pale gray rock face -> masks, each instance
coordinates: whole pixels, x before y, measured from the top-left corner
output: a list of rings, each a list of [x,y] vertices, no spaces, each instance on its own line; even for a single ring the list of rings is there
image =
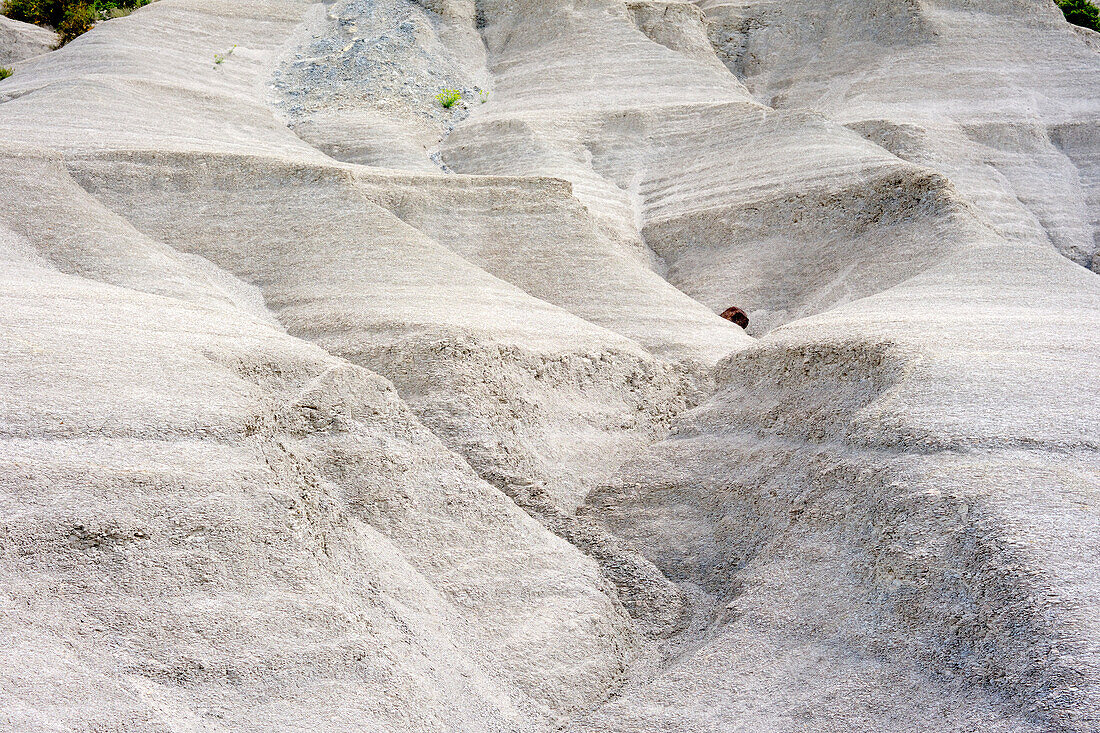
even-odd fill
[[[701,0],[695,3],[610,0],[161,0],[48,54],[5,39],[42,36],[0,17],[0,53],[19,49],[17,74],[0,83],[0,725],[14,731],[792,731],[1100,731],[1100,195],[1100,44],[1043,0]],[[735,304],[751,316],[747,332],[716,315]],[[445,110],[434,98],[444,87],[463,90],[464,102]]]
[[[57,44],[57,35],[50,30],[2,16],[0,16],[0,66],[10,68],[12,64],[51,51]]]
[[[756,97],[775,108],[811,109],[849,126],[902,158],[944,172],[1001,236],[1023,242],[1045,240],[1074,262],[1100,271],[1095,258],[1100,251],[1096,113],[1100,90],[1093,80],[1100,68],[1095,32],[1070,28],[1054,4],[1037,0],[942,0],[915,2],[865,0],[781,3],[704,0],[699,3],[713,20],[711,36],[731,67],[743,76]]]

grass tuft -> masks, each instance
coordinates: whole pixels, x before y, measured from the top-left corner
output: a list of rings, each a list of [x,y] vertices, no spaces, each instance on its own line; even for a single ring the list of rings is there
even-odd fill
[[[13,73],[12,69],[5,67],[0,67],[0,80],[8,79]]]
[[[445,108],[450,108],[462,100],[462,94],[460,90],[452,89],[445,89],[435,96],[438,102]]]

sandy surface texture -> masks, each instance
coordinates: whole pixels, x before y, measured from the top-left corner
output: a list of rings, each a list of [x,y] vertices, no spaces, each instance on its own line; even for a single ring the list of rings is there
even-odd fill
[[[276,732],[483,733],[1096,733],[1100,730],[1100,34],[1071,26],[1049,0],[159,0],[54,50],[51,32],[0,17],[0,65],[15,69],[0,85],[0,730],[16,733]],[[747,329],[720,317],[733,307],[749,316]],[[463,98],[448,108],[436,96],[451,88]]]

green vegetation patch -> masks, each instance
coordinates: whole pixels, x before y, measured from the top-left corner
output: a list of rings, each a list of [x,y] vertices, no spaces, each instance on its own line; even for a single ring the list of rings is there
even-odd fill
[[[13,19],[54,28],[59,36],[59,45],[63,45],[93,27],[97,21],[123,15],[147,4],[153,0],[4,0],[3,14]]]
[[[460,90],[454,89],[445,89],[435,96],[437,100],[444,108],[450,108],[462,100],[462,94]]]
[[[214,53],[214,62],[215,66],[223,64],[233,53],[237,47],[235,44],[230,50],[224,53]]]
[[[13,72],[12,69],[5,67],[0,67],[0,80],[5,79],[11,76]]]
[[[1055,0],[1055,2],[1062,11],[1069,22],[1092,30],[1100,32],[1100,9],[1090,0]]]

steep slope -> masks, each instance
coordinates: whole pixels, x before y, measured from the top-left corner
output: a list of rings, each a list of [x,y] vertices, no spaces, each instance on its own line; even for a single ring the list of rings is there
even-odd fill
[[[192,256],[174,253],[103,209],[51,157],[23,153],[5,160],[5,170],[21,172],[5,190],[3,411],[5,714],[19,730],[77,730],[116,726],[174,728],[202,723],[216,730],[261,730],[289,726],[359,729],[364,721],[391,729],[509,730],[550,720],[588,702],[620,672],[634,643],[620,606],[606,594],[594,564],[529,518],[419,424],[388,382],[285,333],[263,309],[255,292]],[[20,200],[36,192],[50,194],[49,226],[32,228]],[[578,644],[565,652],[558,630]]]
[[[2,16],[0,16],[0,64],[9,69],[13,63],[46,53],[54,48],[57,42],[56,34],[46,29]]]
[[[642,5],[605,2],[573,7],[571,3],[532,3],[522,14],[506,3],[495,15],[490,3],[483,10],[490,69],[496,71],[495,101],[479,107],[446,139],[442,159],[455,171],[485,174],[549,174],[571,179],[577,196],[609,230],[658,255],[658,268],[672,284],[717,312],[737,304],[753,314],[753,334],[867,295],[907,279],[961,246],[950,220],[962,202],[952,186],[926,168],[910,165],[840,126],[811,115],[775,111],[759,104],[732,74],[723,73],[716,55],[701,60],[697,45],[668,39],[706,38],[705,17],[671,2],[643,6],[669,20],[661,32],[638,16]],[[554,58],[560,74],[573,74],[569,83],[557,83],[546,71],[543,58]],[[585,85],[607,77],[602,93],[586,93]],[[578,28],[577,32],[547,33],[546,28]]]
[[[311,6],[239,7],[230,16],[208,15],[219,36],[194,42],[176,26],[185,11],[191,23],[199,9],[167,4],[125,26],[109,23],[102,31],[127,30],[123,38],[105,38],[132,67],[140,57],[159,78],[133,106],[128,88],[151,83],[104,69],[94,33],[58,55],[64,60],[30,68],[6,92],[13,96],[0,126],[7,134],[32,144],[50,143],[70,156],[94,150],[158,150],[138,172],[132,159],[100,158],[96,194],[107,201],[120,185],[127,190],[119,212],[181,251],[207,256],[228,271],[263,287],[264,296],[296,334],[322,340],[319,330],[356,334],[350,343],[325,345],[396,380],[424,418],[502,489],[549,494],[553,504],[573,504],[612,470],[634,441],[623,429],[660,430],[669,415],[695,399],[707,368],[746,339],[738,330],[679,293],[629,255],[602,241],[562,186],[540,181],[472,181],[460,186],[376,175],[369,186],[296,139],[271,115],[259,90],[265,56],[279,49],[275,23],[301,17]],[[512,251],[510,266],[460,244],[478,236],[422,211],[437,211],[434,189],[476,208],[482,195],[505,199],[513,221],[496,217],[494,226],[510,235],[495,251]],[[302,297],[273,291],[296,281],[321,293],[334,286],[359,295],[361,306],[349,308],[325,294],[294,317],[281,311]],[[81,111],[81,124],[93,124],[98,114],[103,132],[92,138],[77,134],[57,97],[65,88],[93,96],[102,106]],[[346,249],[387,229],[390,249],[343,250],[360,261],[351,269],[323,218],[332,209],[345,211],[341,242]],[[594,327],[496,280],[477,265],[494,274],[511,274],[523,290],[598,324]],[[611,328],[683,364],[665,366],[600,326]],[[592,412],[576,414],[577,391],[590,385],[604,391],[591,394]],[[265,262],[251,262],[234,252],[246,233]],[[108,120],[127,104],[137,122],[120,129]],[[231,63],[213,64],[212,50],[228,48],[236,44]],[[277,242],[313,259],[309,264],[286,259]],[[159,125],[160,109],[188,109],[168,125]],[[212,100],[195,106],[196,74]],[[395,215],[417,221],[428,237],[394,219]],[[559,259],[552,267],[529,267],[549,254]],[[594,286],[613,280],[622,284],[615,293]],[[173,32],[174,44],[154,46],[156,38]],[[284,21],[282,35],[293,41],[294,25]],[[560,240],[577,243],[573,251],[557,249]],[[300,247],[306,236],[318,238],[317,246]],[[155,182],[183,175],[178,185]],[[191,203],[171,188],[183,185]],[[220,225],[211,214],[211,206],[223,214]],[[328,206],[316,197],[331,190]],[[220,257],[209,248],[230,246]],[[245,209],[263,203],[268,212]],[[631,398],[630,383],[643,393]],[[513,415],[526,415],[519,428]],[[328,267],[332,278],[317,278]],[[164,158],[166,150],[184,157]]]
[[[1099,37],[1090,31],[1068,25],[1054,4],[1032,0],[925,0],[909,3],[884,0],[833,3],[791,2],[700,0],[711,22],[711,35],[729,65],[743,75],[756,97],[781,109],[812,109],[861,132],[901,157],[942,171],[975,204],[1002,236],[1021,241],[1044,241],[1078,264],[1096,269],[1097,231],[1096,110],[1100,95],[1092,79],[1100,68]]]
[[[257,4],[226,10],[165,1],[85,36],[6,83],[0,116],[5,138],[5,335],[4,483],[7,668],[4,709],[21,729],[93,729],[107,725],[269,730],[273,727],[507,730],[544,725],[601,697],[624,667],[635,642],[624,613],[591,561],[533,521],[425,430],[385,381],[294,336],[404,374],[404,392],[453,444],[467,446],[481,474],[496,479],[509,466],[531,486],[564,504],[616,466],[616,453],[634,450],[631,430],[652,433],[695,394],[699,367],[721,354],[711,343],[686,366],[664,365],[635,344],[490,276],[371,202],[350,173],[305,145],[273,119],[254,89],[267,57],[306,5]],[[206,54],[232,42],[240,67],[214,68]],[[154,223],[126,209],[127,194],[139,196],[138,212],[157,212],[159,190],[169,217]],[[734,328],[699,308],[716,337],[738,342]],[[545,489],[530,445],[552,450]],[[493,415],[523,407],[530,417],[520,423]],[[477,408],[489,415],[472,429],[461,419]],[[134,220],[108,212],[77,181]],[[552,619],[578,645],[566,652]],[[520,192],[548,189],[537,181],[515,183]]]
[[[1094,731],[1100,724],[1100,380],[1100,281],[1096,276],[1097,44],[1039,0],[710,1],[412,0],[161,0],[21,66],[0,88],[0,431],[1,719],[18,730],[753,731]],[[733,304],[750,312],[749,334],[715,315]],[[465,102],[446,111],[433,98],[443,87],[464,89]]]
[[[1097,537],[1098,389],[1096,378],[1078,368],[1097,359],[1096,339],[1082,339],[1082,331],[1100,324],[1100,290],[1094,276],[1051,254],[1021,254],[996,246],[963,257],[869,299],[785,327],[723,365],[723,388],[709,403],[678,420],[674,437],[658,445],[593,498],[593,508],[676,581],[699,590],[698,612],[706,617],[705,643],[680,654],[578,730],[636,730],[645,722],[661,730],[726,730],[728,720],[751,721],[753,730],[823,729],[825,719],[845,730],[1094,730],[1098,719]]]

